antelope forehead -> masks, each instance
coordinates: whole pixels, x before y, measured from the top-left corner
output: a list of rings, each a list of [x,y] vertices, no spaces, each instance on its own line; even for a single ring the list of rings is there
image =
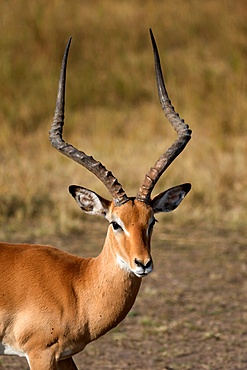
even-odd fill
[[[114,216],[113,221],[115,221],[123,230],[127,236],[131,236],[130,235],[129,229],[128,231],[130,225],[129,225],[130,223],[132,227],[138,223],[138,220],[136,221],[129,222],[125,223],[120,217],[116,216]],[[145,227],[148,230],[149,227],[152,223],[154,219],[154,217],[155,216],[151,215],[150,216],[146,223],[145,222]],[[143,223],[144,225],[144,222]]]

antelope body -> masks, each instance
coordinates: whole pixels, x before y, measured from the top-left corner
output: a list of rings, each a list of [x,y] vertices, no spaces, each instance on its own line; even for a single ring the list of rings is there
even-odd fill
[[[154,214],[160,212],[169,212],[176,208],[191,188],[190,184],[183,184],[167,190],[151,199],[151,193],[157,181],[165,170],[184,148],[191,136],[191,131],[174,110],[168,97],[162,75],[157,47],[151,30],[150,30],[154,53],[156,76],[160,101],[165,114],[178,134],[178,139],[157,161],[147,174],[135,198],[128,197],[117,179],[103,165],[62,140],[62,130],[64,122],[64,111],[66,68],[70,39],[65,52],[61,69],[55,114],[50,134],[50,139],[53,146],[67,156],[85,167],[96,175],[105,185],[113,197],[112,201],[106,200],[91,190],[78,186],[70,186],[69,190],[82,210],[93,215],[101,215],[110,222],[102,252],[95,258],[81,258],[52,247],[37,245],[0,243],[0,354],[26,356],[31,370],[77,369],[72,356],[82,350],[90,342],[96,339],[120,323],[125,317],[133,305],[141,284],[142,278],[150,273],[153,268],[150,243],[153,228],[155,221]]]

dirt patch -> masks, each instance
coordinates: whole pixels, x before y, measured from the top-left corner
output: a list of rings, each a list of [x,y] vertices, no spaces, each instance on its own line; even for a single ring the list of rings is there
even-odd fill
[[[209,230],[185,228],[179,230],[169,231],[159,224],[154,235],[153,246],[154,272],[144,280],[134,307],[126,319],[115,329],[87,347],[82,353],[74,357],[79,369],[128,369],[207,370],[224,370],[247,369],[247,239],[247,235],[225,230]],[[69,245],[73,245],[71,252],[86,256],[98,254],[99,249],[85,243],[89,235],[94,245],[102,245],[105,224],[95,228],[95,223],[89,223],[88,231],[74,238],[54,239],[53,244],[59,246],[63,244],[65,249],[70,250]],[[27,369],[27,363],[23,360],[13,357],[1,357],[0,362],[0,369]],[[95,230],[92,239],[92,226]]]

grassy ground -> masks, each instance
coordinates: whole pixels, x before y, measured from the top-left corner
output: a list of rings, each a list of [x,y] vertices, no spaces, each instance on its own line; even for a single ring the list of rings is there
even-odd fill
[[[1,235],[5,238],[17,231],[34,234],[69,232],[79,225],[77,206],[68,197],[66,189],[70,183],[79,183],[107,195],[101,184],[83,169],[61,156],[51,148],[48,139],[48,132],[52,119],[61,59],[68,37],[72,34],[73,40],[68,68],[68,76],[65,136],[68,140],[103,162],[119,179],[128,193],[134,195],[148,169],[175,137],[173,131],[165,120],[158,102],[153,69],[152,52],[147,28],[152,27],[158,43],[168,89],[174,105],[193,130],[193,139],[186,150],[167,172],[157,187],[157,191],[181,182],[190,181],[193,185],[192,191],[175,217],[183,222],[223,223],[228,227],[239,228],[247,223],[247,179],[246,166],[247,148],[246,144],[247,124],[246,42],[247,30],[246,23],[247,9],[245,1],[204,2],[190,1],[125,1],[121,3],[110,1],[81,2],[74,0],[67,2],[14,1],[1,3],[0,38],[0,84],[1,88],[0,115],[1,174],[0,179],[0,215]]]

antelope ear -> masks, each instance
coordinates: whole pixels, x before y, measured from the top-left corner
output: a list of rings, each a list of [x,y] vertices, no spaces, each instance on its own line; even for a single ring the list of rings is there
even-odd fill
[[[154,213],[164,212],[168,212],[172,211],[177,208],[186,195],[190,190],[191,188],[191,184],[187,183],[185,184],[179,185],[171,188],[155,196],[151,203]]]
[[[74,197],[80,208],[85,212],[92,215],[98,215],[106,217],[108,213],[111,202],[98,195],[98,194],[88,189],[75,185],[70,185],[69,190],[70,194]]]

